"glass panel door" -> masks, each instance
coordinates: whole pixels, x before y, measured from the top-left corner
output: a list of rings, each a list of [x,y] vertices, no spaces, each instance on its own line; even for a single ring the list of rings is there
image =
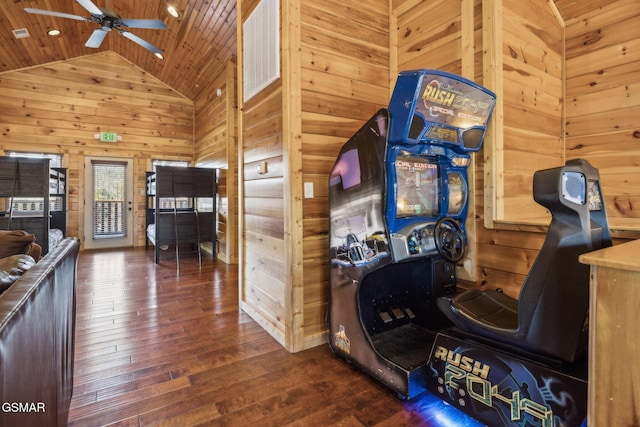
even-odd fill
[[[126,163],[114,163],[92,162],[93,174],[93,210],[94,214],[93,227],[93,239],[114,238],[124,237],[127,235],[126,212],[126,195],[125,191],[126,181]]]
[[[94,248],[133,246],[132,220],[133,216],[132,209],[132,161],[128,159],[98,158],[87,158],[85,162],[85,239],[84,246],[89,249]]]

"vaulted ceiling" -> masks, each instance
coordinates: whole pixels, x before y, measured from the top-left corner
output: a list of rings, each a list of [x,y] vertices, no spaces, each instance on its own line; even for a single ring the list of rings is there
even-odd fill
[[[217,76],[227,60],[236,55],[236,0],[92,0],[97,7],[109,9],[126,19],[159,19],[165,23],[167,30],[137,29],[127,29],[133,34],[161,49],[164,59],[157,58],[153,53],[115,31],[110,31],[98,49],[85,47],[85,43],[99,24],[66,18],[26,13],[23,8],[42,9],[74,15],[89,17],[90,13],[74,0],[0,0],[0,73],[23,68],[109,50],[115,52],[190,99],[195,99],[204,88]],[[17,39],[11,30],[27,29],[30,37]],[[166,11],[169,4],[176,6],[181,16],[176,19]],[[53,28],[61,29],[61,34],[54,37],[47,35],[47,31]]]
[[[97,23],[26,13],[23,8],[42,9],[88,17],[90,13],[75,0],[0,0],[0,73],[108,50],[115,52],[190,99],[195,99],[219,73],[227,60],[236,55],[236,0],[92,0],[97,7],[111,9],[123,18],[132,19],[159,19],[165,23],[167,30],[131,29],[129,31],[163,50],[164,59],[159,59],[151,52],[114,31],[109,32],[100,47],[96,49],[85,47],[85,43],[97,27]],[[616,0],[554,0],[563,19],[568,20]],[[15,39],[12,30],[27,29],[31,37]],[[175,5],[181,15],[178,19],[171,17],[167,11],[169,5]],[[53,37],[47,35],[47,31],[55,27],[62,31],[61,35]]]

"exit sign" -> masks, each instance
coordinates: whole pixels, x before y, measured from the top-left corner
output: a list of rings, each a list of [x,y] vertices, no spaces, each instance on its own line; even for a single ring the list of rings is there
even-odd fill
[[[117,134],[114,132],[101,132],[100,135],[100,141],[105,142],[117,142]]]

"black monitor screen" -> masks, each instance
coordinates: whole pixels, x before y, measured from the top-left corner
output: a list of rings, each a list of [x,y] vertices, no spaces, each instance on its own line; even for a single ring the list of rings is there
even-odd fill
[[[399,154],[396,159],[395,164],[397,183],[396,216],[398,218],[413,217],[417,216],[434,217],[438,216],[440,209],[439,203],[440,197],[440,191],[439,170],[438,165],[435,161],[425,157],[421,157],[410,155]]]

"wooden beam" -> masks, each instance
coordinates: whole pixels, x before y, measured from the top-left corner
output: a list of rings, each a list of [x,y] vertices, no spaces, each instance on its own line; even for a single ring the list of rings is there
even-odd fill
[[[494,221],[502,219],[504,215],[504,203],[503,174],[504,170],[503,157],[504,142],[502,137],[504,125],[503,104],[503,91],[502,22],[503,17],[502,0],[482,0],[483,26],[483,72],[484,80],[483,85],[494,92],[497,97],[492,119],[485,137],[483,150],[484,160],[484,222],[486,228],[494,228]]]
[[[477,261],[477,231],[475,218],[476,214],[476,205],[475,201],[476,187],[476,181],[475,176],[476,172],[475,161],[472,161],[468,169],[469,185],[468,208],[466,222],[466,230],[468,241],[466,254],[461,264],[457,266],[457,277],[460,279],[475,282],[477,279],[476,269]],[[461,52],[462,76],[473,81],[475,76],[475,67],[474,0],[462,0],[461,5]]]
[[[303,245],[303,204],[302,143],[301,92],[301,27],[300,0],[286,0],[281,3],[281,34],[283,106],[283,132],[284,196],[284,216],[285,264],[289,269],[285,284],[285,348],[292,352],[301,351],[304,347],[304,292],[303,261],[304,256]]]

